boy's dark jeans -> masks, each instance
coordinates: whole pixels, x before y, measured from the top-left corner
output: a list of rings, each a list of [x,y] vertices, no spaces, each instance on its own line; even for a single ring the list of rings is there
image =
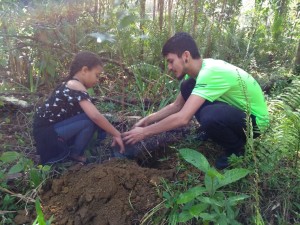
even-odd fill
[[[246,116],[245,112],[235,107],[219,101],[210,102],[206,100],[196,113],[195,116],[197,120],[200,124],[202,129],[201,130],[205,131],[209,138],[223,147],[227,155],[230,155],[234,153],[240,155],[244,150],[244,146],[246,142],[246,137],[245,133],[246,129]],[[194,79],[191,78],[183,81],[181,85],[181,93],[186,102],[191,94],[196,82]],[[253,130],[258,130],[255,120],[255,116],[251,115]],[[254,137],[258,136],[258,132],[254,132]]]

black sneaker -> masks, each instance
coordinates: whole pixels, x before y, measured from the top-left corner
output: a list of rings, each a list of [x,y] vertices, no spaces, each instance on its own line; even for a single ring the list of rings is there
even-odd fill
[[[216,159],[215,166],[217,169],[221,170],[226,168],[229,167],[229,163],[228,156],[224,155],[221,156]]]
[[[207,141],[209,137],[208,137],[207,133],[200,128],[199,129],[197,133],[197,140],[203,141]]]
[[[241,150],[232,152],[228,152],[225,154],[221,156],[216,159],[215,166],[216,168],[222,170],[220,169],[224,169],[228,167],[229,167],[230,163],[229,162],[229,157],[234,155],[238,157],[245,155],[244,154],[244,149],[242,148]]]

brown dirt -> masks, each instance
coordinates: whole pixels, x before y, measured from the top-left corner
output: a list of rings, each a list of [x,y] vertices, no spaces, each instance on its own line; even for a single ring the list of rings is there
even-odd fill
[[[115,159],[101,164],[92,164],[85,166],[77,165],[71,168],[63,175],[59,178],[52,181],[47,190],[44,190],[41,198],[44,211],[48,219],[53,214],[55,218],[54,224],[61,225],[65,224],[70,225],[116,225],[139,224],[141,219],[145,213],[162,201],[158,196],[156,186],[159,185],[161,178],[171,179],[175,176],[175,169],[160,170],[140,167],[136,162],[125,160],[119,160]]]

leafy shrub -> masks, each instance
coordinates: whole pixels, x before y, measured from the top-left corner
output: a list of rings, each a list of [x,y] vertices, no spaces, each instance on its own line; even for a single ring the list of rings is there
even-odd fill
[[[181,149],[179,151],[181,156],[188,162],[197,168],[197,169],[205,174],[204,182],[204,186],[198,185],[191,187],[189,186],[187,191],[181,193],[180,189],[181,185],[177,184],[171,188],[168,187],[163,193],[164,200],[162,205],[161,203],[158,208],[164,209],[163,215],[168,224],[188,223],[187,222],[193,219],[200,222],[200,221],[204,224],[208,224],[212,222],[215,224],[240,224],[236,219],[239,212],[237,206],[239,202],[249,197],[248,195],[242,194],[226,193],[221,190],[221,188],[237,181],[246,176],[250,171],[246,169],[234,169],[228,170],[223,173],[218,172],[216,169],[210,166],[206,158],[200,153],[191,149]],[[142,224],[152,217],[148,216],[153,215],[153,212],[150,212],[145,218]],[[153,211],[158,211],[158,209],[154,207]]]

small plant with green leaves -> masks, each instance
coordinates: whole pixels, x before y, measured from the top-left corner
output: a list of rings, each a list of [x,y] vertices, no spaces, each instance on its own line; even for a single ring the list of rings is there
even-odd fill
[[[3,153],[0,158],[0,179],[4,181],[5,176],[22,172],[23,173],[29,178],[29,183],[30,187],[35,188],[39,187],[40,184],[47,178],[51,168],[49,165],[42,166],[42,165],[35,166],[33,161],[20,153],[13,151],[9,151]]]
[[[266,132],[256,139],[251,152],[255,153],[257,162],[253,163],[253,157],[244,157],[244,164],[247,164],[250,169],[255,171],[259,176],[265,178],[258,181],[265,187],[261,190],[259,185],[255,184],[256,180],[250,186],[255,186],[251,188],[261,195],[255,194],[257,199],[256,202],[264,202],[258,206],[262,213],[261,217],[265,221],[270,221],[272,217],[277,224],[298,224],[300,220],[298,207],[300,200],[299,176],[300,160],[300,115],[299,111],[300,99],[299,89],[300,85],[299,79],[294,79],[289,87],[285,88],[282,94],[278,95],[273,99],[269,100],[270,126]]]
[[[38,199],[36,199],[35,204],[36,212],[37,216],[34,222],[33,221],[33,225],[51,225],[54,218],[53,217],[52,215],[49,220],[45,220],[44,214],[41,207],[40,200]]]
[[[192,221],[198,221],[203,223],[201,224],[208,224],[212,222],[215,224],[240,224],[236,219],[240,210],[236,206],[243,200],[249,197],[247,194],[238,194],[225,192],[221,190],[221,188],[239,180],[246,176],[250,172],[247,169],[237,168],[225,171],[225,173],[220,173],[214,168],[210,166],[206,158],[200,153],[194,150],[188,148],[179,150],[180,154],[183,158],[205,174],[204,182],[204,186],[198,185],[190,187],[185,192],[181,193],[177,190],[180,189],[180,185],[170,186],[163,192],[164,201],[155,211],[164,208],[164,216],[168,223],[174,225],[180,223],[184,223],[186,224]],[[149,215],[153,216],[153,212],[149,212],[144,218],[142,225],[151,218]]]
[[[34,197],[36,196],[37,190],[41,185],[48,177],[51,167],[49,166],[43,166],[41,165],[35,166],[32,160],[26,157],[22,154],[14,151],[8,151],[3,153],[0,157],[0,180],[1,192],[6,193],[0,197],[0,208],[7,213],[2,215],[2,219],[6,222],[3,224],[11,224],[14,214],[17,210],[24,209],[24,207],[28,207],[27,202],[34,202]],[[10,190],[12,187],[10,179],[14,179],[13,186],[13,191]],[[26,203],[25,205],[17,200],[21,200]],[[23,185],[15,185],[21,183]],[[25,194],[20,194],[25,192]]]

